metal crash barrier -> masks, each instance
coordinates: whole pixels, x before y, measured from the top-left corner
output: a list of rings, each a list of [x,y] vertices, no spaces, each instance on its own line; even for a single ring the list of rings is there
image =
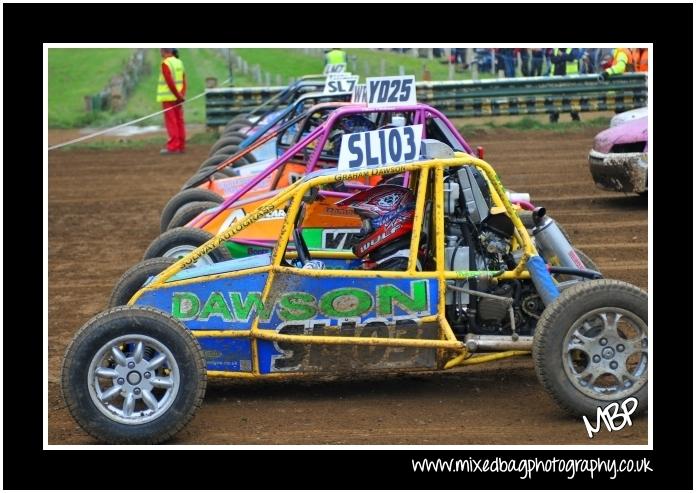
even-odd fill
[[[416,84],[418,101],[435,107],[450,117],[466,117],[555,113],[610,111],[620,112],[636,108],[647,106],[647,75],[643,73],[632,73],[613,77],[604,82],[599,81],[596,74],[549,77],[524,77],[504,79],[420,82]],[[206,90],[206,124],[210,127],[223,126],[238,114],[247,112],[283,90],[284,86],[265,87],[217,88]]]

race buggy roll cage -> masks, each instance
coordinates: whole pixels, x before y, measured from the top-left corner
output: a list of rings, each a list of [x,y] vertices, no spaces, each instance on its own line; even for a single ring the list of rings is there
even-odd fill
[[[398,279],[436,279],[438,295],[437,314],[419,318],[420,322],[438,323],[438,339],[429,339],[280,334],[274,330],[259,329],[259,315],[255,315],[248,330],[190,330],[194,336],[200,338],[249,338],[252,345],[251,371],[207,371],[210,376],[235,378],[282,377],[303,374],[302,372],[260,373],[257,341],[270,341],[307,344],[437,348],[437,369],[449,369],[456,366],[481,363],[531,353],[518,350],[501,351],[474,356],[461,341],[457,339],[445,315],[447,281],[477,278],[485,278],[498,280],[531,279],[543,299],[553,301],[559,292],[507,195],[493,167],[482,160],[458,151],[453,158],[432,160],[365,168],[354,171],[322,170],[306,176],[291,185],[190,253],[167,268],[133,296],[128,304],[133,305],[144,295],[151,293],[156,295],[157,290],[188,285],[204,286],[207,281],[238,278],[259,273],[269,274],[261,295],[262,304],[268,302],[276,275],[286,273],[297,274],[299,269],[282,265],[293,230],[294,222],[306,195],[311,189],[329,184],[378,176],[413,173],[414,183],[417,175],[416,211],[425,211],[426,192],[432,186],[433,194],[435,233],[435,269],[431,271],[416,271],[419,235],[412,235],[407,270],[402,272],[357,270],[301,270],[302,275],[314,278],[375,278],[388,277]],[[503,271],[448,271],[445,266],[444,181],[445,168],[474,166],[482,172],[492,187],[490,191],[494,205],[504,208],[514,224],[514,242],[524,250],[514,269]],[[270,264],[240,270],[225,272],[226,261],[204,268],[207,274],[195,277],[197,271],[190,271],[179,280],[171,279],[186,268],[271,212],[284,206],[290,202],[278,240],[270,256]],[[352,253],[323,250],[312,254],[318,258],[348,258]],[[413,230],[420,231],[423,226],[423,214],[415,214]],[[421,119],[429,109],[421,108]],[[316,138],[320,132],[314,132],[312,138]],[[448,351],[456,352],[453,357]]]
[[[437,117],[444,123],[452,138],[457,142],[466,153],[470,155],[474,154],[471,148],[443,113],[428,105],[418,103],[413,105],[409,105],[371,109],[364,104],[349,105],[337,109],[330,114],[326,121],[311,132],[281,155],[276,161],[254,177],[215,208],[192,221],[188,226],[202,229],[223,211],[242,198],[248,192],[274,172],[282,167],[301,151],[305,149],[314,141],[319,139],[307,163],[306,174],[313,173],[323,149],[336,122],[345,116],[368,113],[413,113],[412,125],[423,124],[423,134],[425,134],[427,117]],[[242,155],[245,150],[230,158],[231,160]],[[354,187],[362,188],[355,183]],[[226,165],[227,161],[219,166]]]

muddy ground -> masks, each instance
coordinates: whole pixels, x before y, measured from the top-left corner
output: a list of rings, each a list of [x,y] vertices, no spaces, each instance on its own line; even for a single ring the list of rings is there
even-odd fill
[[[353,379],[283,382],[211,382],[201,411],[171,443],[182,444],[642,444],[647,443],[647,416],[635,419],[632,426],[617,432],[603,431],[589,441],[583,423],[565,416],[537,382],[530,358],[470,367],[448,373],[409,374]],[[141,259],[144,250],[159,232],[159,214],[164,204],[207,156],[209,145],[192,146],[184,156],[161,157],[157,147],[131,150],[62,150],[49,153],[49,444],[90,444],[97,443],[77,426],[65,408],[59,389],[60,365],[67,343],[77,329],[105,306],[112,287],[126,269]],[[648,288],[648,222],[647,199],[597,190],[590,177],[586,158],[596,130],[586,130],[570,133],[499,131],[465,137],[474,145],[485,145],[486,159],[494,165],[506,187],[531,193],[534,203],[546,206],[549,214],[563,224],[577,247],[592,257],[607,277],[620,279]]]

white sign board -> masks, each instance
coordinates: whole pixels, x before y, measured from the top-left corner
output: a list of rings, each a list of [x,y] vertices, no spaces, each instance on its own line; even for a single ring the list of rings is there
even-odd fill
[[[367,88],[366,84],[356,84],[353,90],[353,94],[350,102],[357,103],[367,103]]]
[[[412,105],[416,104],[416,98],[415,75],[405,76],[371,77],[366,79],[367,91],[367,106],[373,108]]]
[[[353,77],[353,74],[349,72],[345,72],[341,73],[336,73],[328,74],[326,78],[326,81],[339,80],[351,77]]]
[[[338,64],[328,64],[324,67],[324,71],[323,74],[327,74],[345,72],[346,70],[347,64],[345,63],[342,63]]]
[[[352,76],[333,80],[327,80],[324,86],[323,94],[329,94],[347,92],[352,92],[357,83],[359,79],[359,76]]]
[[[419,157],[420,152],[423,124],[382,129],[374,131],[343,135],[337,169],[345,171],[351,171],[370,166],[379,166],[413,161]]]

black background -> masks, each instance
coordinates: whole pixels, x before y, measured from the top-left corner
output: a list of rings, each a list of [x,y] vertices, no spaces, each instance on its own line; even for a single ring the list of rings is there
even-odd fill
[[[691,229],[692,111],[693,34],[691,4],[654,5],[646,4],[495,4],[491,5],[437,4],[301,4],[193,4],[4,4],[4,218],[5,222],[4,395],[4,487],[15,489],[182,489],[300,488],[305,489],[541,489],[692,489],[692,324],[688,319],[692,276],[687,269]],[[654,451],[484,450],[153,450],[42,450],[42,318],[37,306],[42,297],[41,276],[43,253],[42,222],[43,204],[37,199],[44,152],[42,133],[43,43],[141,43],[320,43],[331,46],[353,43],[437,43],[439,47],[465,44],[538,43],[582,46],[588,43],[654,43],[652,66],[654,125],[650,146],[655,150],[650,186],[653,194],[654,282],[653,286],[655,347],[651,360],[654,370]],[[624,474],[612,482],[606,474],[579,474],[572,481],[563,474],[536,473],[532,480],[520,480],[518,474],[413,473],[410,459],[495,458],[650,458],[653,474]]]

